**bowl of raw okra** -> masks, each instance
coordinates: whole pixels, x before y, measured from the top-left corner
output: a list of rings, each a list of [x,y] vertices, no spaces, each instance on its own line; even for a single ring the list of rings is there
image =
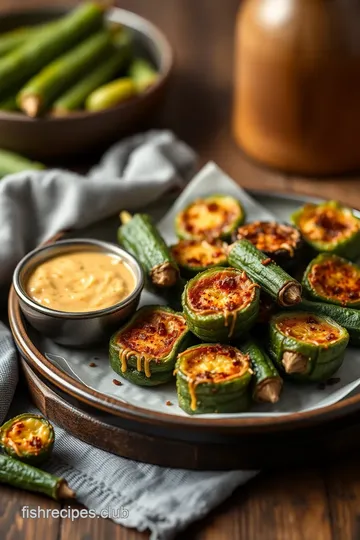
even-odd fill
[[[45,160],[102,149],[142,124],[161,105],[173,64],[172,50],[165,36],[150,22],[131,12],[117,8],[107,9],[99,3],[92,1],[81,4],[72,10],[49,8],[0,14],[0,148],[38,160]]]

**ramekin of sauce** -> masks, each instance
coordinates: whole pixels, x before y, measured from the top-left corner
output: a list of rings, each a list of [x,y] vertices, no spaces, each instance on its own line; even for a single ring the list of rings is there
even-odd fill
[[[19,299],[21,309],[28,322],[37,330],[60,344],[76,346],[85,346],[107,339],[111,331],[134,312],[138,304],[141,291],[144,285],[144,278],[142,270],[135,258],[118,246],[97,240],[73,239],[56,242],[36,249],[22,259],[15,270],[13,278],[14,289]]]

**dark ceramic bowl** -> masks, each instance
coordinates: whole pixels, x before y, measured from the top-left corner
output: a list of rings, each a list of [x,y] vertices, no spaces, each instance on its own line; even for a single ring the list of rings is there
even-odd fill
[[[48,117],[33,119],[19,112],[10,112],[0,111],[0,147],[17,152],[33,159],[46,160],[103,149],[126,133],[133,130],[152,113],[162,101],[173,63],[172,49],[164,35],[151,23],[138,15],[122,9],[114,8],[108,13],[108,21],[119,23],[133,31],[135,44],[135,52],[153,61],[160,73],[159,81],[142,94],[127,102],[103,111],[90,113],[83,111],[75,112],[65,117]],[[16,27],[32,25],[61,16],[65,13],[65,9],[48,8],[42,9],[0,14],[0,33]]]

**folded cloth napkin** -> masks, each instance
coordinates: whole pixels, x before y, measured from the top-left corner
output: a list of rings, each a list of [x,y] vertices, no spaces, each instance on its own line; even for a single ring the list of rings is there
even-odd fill
[[[23,255],[60,230],[81,228],[114,214],[121,208],[136,209],[153,202],[171,188],[184,186],[193,174],[195,166],[195,153],[168,131],[153,131],[121,141],[106,153],[99,164],[85,177],[65,170],[31,171],[8,176],[0,184],[0,251],[1,255],[0,274],[0,286],[8,286],[15,265]],[[78,440],[55,425],[56,441],[53,458],[46,468],[55,474],[65,477],[77,494],[77,499],[99,515],[103,510],[113,520],[125,526],[151,531],[151,540],[168,540],[193,521],[203,516],[223,500],[239,485],[245,482],[256,473],[247,471],[219,472],[198,472],[171,469],[135,462],[109,454]],[[36,410],[22,395],[14,395],[18,379],[17,354],[8,328],[0,322],[0,422],[21,412]]]

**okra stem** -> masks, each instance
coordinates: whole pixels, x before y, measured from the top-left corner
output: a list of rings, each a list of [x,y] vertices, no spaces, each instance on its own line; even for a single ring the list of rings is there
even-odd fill
[[[76,494],[74,490],[72,490],[64,479],[62,479],[59,485],[57,494],[59,499],[62,499],[75,498]]]
[[[150,273],[151,281],[156,285],[163,287],[169,287],[175,284],[177,280],[178,276],[178,272],[169,261],[168,261],[156,266],[152,269]]]
[[[298,304],[301,300],[301,287],[299,284],[293,283],[286,284],[280,292],[279,295],[279,301],[282,305],[287,306]]]
[[[75,498],[76,494],[68,485],[65,479],[53,475],[47,472],[27,464],[5,455],[0,455],[0,483],[6,484],[23,489],[34,492],[42,493],[56,500],[68,498]]]
[[[127,211],[123,210],[125,211],[121,211],[119,216],[120,218],[121,223],[124,224],[128,223],[132,219],[132,215]]]
[[[254,398],[258,401],[265,402],[275,403],[279,401],[280,394],[282,387],[282,382],[280,378],[278,379],[266,379],[256,387]]]
[[[308,363],[308,358],[301,354],[297,352],[289,351],[285,351],[283,355],[282,362],[286,373],[290,374],[297,373],[302,374],[307,371]]]
[[[102,30],[87,38],[76,47],[64,54],[48,65],[28,82],[19,93],[18,98],[19,105],[28,116],[36,117],[52,104],[56,98],[67,86],[72,84],[82,73],[92,67],[94,63],[101,61],[111,49],[112,45],[111,35],[107,30]]]

